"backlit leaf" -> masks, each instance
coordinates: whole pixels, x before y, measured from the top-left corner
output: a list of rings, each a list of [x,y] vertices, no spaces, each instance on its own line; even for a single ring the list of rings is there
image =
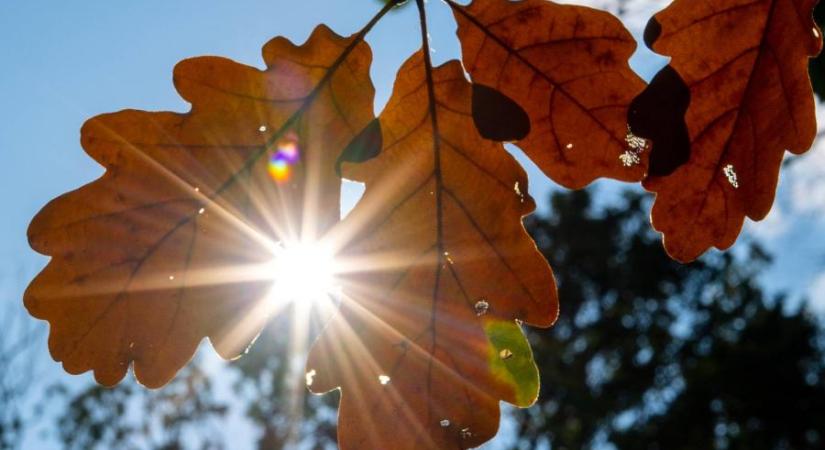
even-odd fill
[[[647,157],[644,146],[630,139],[627,121],[629,102],[644,89],[644,82],[630,69],[627,61],[636,48],[636,42],[617,18],[605,12],[581,6],[561,5],[545,0],[477,0],[465,7],[448,0],[458,24],[458,34],[462,47],[464,64],[474,82],[496,89],[519,104],[528,113],[531,123],[529,135],[516,144],[553,180],[569,188],[581,188],[600,176],[629,181],[640,181],[645,174]],[[514,117],[501,111],[499,120],[506,123]]]
[[[665,245],[670,255],[681,261],[693,260],[712,246],[725,250],[735,242],[746,216],[758,221],[766,216],[773,202],[780,164],[786,149],[798,154],[809,149],[816,133],[814,102],[808,74],[808,59],[821,50],[821,36],[811,17],[816,0],[723,0],[711,2],[676,0],[671,6],[656,15],[649,25],[646,37],[654,50],[672,58],[669,69],[681,79],[673,83],[672,77],[657,77],[648,88],[659,96],[679,96],[685,87],[689,93],[689,105],[683,120],[688,132],[655,137],[653,159],[683,152],[689,145],[689,160],[669,175],[652,174],[643,185],[657,194],[651,217],[654,227],[664,234]],[[659,105],[649,102],[639,106],[650,110],[635,112],[648,119],[662,114]],[[657,128],[640,124],[639,128]]]
[[[50,321],[50,352],[71,374],[92,370],[100,384],[112,385],[122,378],[132,362],[137,379],[152,388],[165,384],[191,357],[202,338],[208,337],[220,355],[230,359],[243,353],[276,307],[266,299],[272,283],[269,265],[280,242],[319,235],[338,221],[340,180],[334,172],[339,152],[372,118],[374,92],[369,78],[370,50],[359,37],[341,38],[321,25],[302,47],[279,37],[264,46],[265,71],[217,57],[196,58],[180,62],[174,70],[175,87],[192,106],[190,113],[123,111],[93,118],[82,127],[82,145],[88,154],[107,169],[102,178],[52,201],[35,217],[28,232],[32,248],[53,258],[25,293],[25,304],[33,316]]]
[[[348,243],[344,253],[353,271],[345,288],[340,311],[315,344],[306,369],[311,390],[321,393],[341,386],[342,394],[339,416],[339,444],[342,449],[436,449],[476,447],[494,436],[498,426],[500,400],[524,407],[533,403],[538,393],[538,376],[529,346],[516,319],[544,328],[554,322],[558,308],[551,270],[524,229],[521,219],[536,207],[527,192],[527,175],[501,144],[481,138],[473,126],[470,84],[465,80],[460,63],[454,61],[428,72],[429,63],[419,51],[400,70],[392,98],[380,118],[384,146],[379,156],[363,164],[344,164],[344,176],[366,184],[365,196],[334,233],[335,240]]]

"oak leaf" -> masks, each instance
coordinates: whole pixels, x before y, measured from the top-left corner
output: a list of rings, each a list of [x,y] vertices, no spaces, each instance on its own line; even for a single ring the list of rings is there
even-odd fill
[[[178,63],[174,72],[175,87],[192,106],[189,113],[126,111],[94,117],[85,124],[81,132],[83,149],[107,170],[101,178],[48,204],[34,219],[28,232],[32,248],[53,258],[25,292],[25,304],[33,316],[47,320],[51,326],[49,345],[52,356],[72,374],[93,370],[97,381],[108,386],[120,381],[132,362],[137,380],[155,388],[166,383],[190,359],[202,338],[208,337],[222,358],[235,358],[248,347],[272,311],[266,297],[272,281],[266,271],[279,242],[323,232],[338,221],[340,180],[334,171],[339,152],[372,118],[374,92],[369,77],[371,54],[361,35],[343,39],[321,25],[301,47],[281,38],[272,39],[262,50],[267,69],[261,70],[218,57],[195,58]]]
[[[645,188],[657,194],[651,217],[654,227],[663,234],[668,254],[681,261],[693,260],[712,246],[725,250],[735,242],[746,216],[756,220],[764,218],[772,206],[781,162],[786,149],[799,155],[809,149],[816,134],[814,103],[808,72],[808,59],[821,50],[821,36],[811,17],[816,0],[725,0],[710,2],[677,0],[650,21],[645,38],[652,49],[672,58],[669,66],[653,80],[647,90],[658,93],[645,98],[688,95],[685,115],[666,124],[651,125],[651,118],[662,115],[660,102],[642,100],[635,103],[630,124],[636,129],[671,129],[674,133],[661,133],[654,138],[652,160],[686,159],[685,164],[672,164],[673,173],[653,173],[644,182]]]
[[[344,177],[366,183],[364,197],[333,233],[333,240],[348,243],[341,256],[356,270],[348,276],[340,311],[314,345],[307,366],[307,382],[315,393],[342,387],[338,426],[339,444],[341,449],[435,449],[476,447],[496,434],[501,400],[524,407],[533,403],[538,393],[538,375],[529,346],[516,319],[545,328],[553,323],[559,309],[551,270],[524,229],[521,219],[536,207],[528,193],[526,173],[500,144],[480,137],[473,126],[470,86],[457,60],[433,70],[421,50],[400,68],[392,98],[379,118],[384,142],[379,156],[361,164],[344,164]]]
[[[558,4],[544,0],[526,0],[518,2],[507,0],[477,0],[465,7],[448,0],[458,24],[458,36],[461,42],[464,64],[474,83],[498,90],[524,108],[531,121],[529,134],[517,143],[542,171],[555,181],[569,188],[581,188],[601,176],[627,181],[639,181],[645,176],[647,155],[644,142],[634,138],[628,129],[627,112],[632,99],[644,89],[644,83],[629,67],[628,60],[636,47],[635,40],[618,19],[607,12],[580,6]],[[506,122],[513,118],[501,114],[499,120]]]

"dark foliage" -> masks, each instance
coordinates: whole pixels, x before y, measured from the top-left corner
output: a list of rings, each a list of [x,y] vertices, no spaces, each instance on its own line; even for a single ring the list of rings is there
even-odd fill
[[[219,450],[225,448],[221,441],[220,422],[225,419],[228,406],[218,402],[214,396],[212,383],[199,365],[193,364],[186,368],[171,382],[161,390],[149,391],[131,381],[110,389],[95,384],[79,392],[72,392],[63,385],[52,386],[46,396],[49,405],[54,405],[59,398],[67,399],[66,409],[57,422],[57,436],[63,443],[63,448],[72,450],[113,449],[133,450],[142,449],[171,450]]]
[[[259,449],[285,449],[302,436],[313,436],[305,450],[321,450],[335,448],[335,429],[337,396],[305,396],[304,376],[294,371],[286,357],[295,334],[290,311],[286,311],[265,329],[247,355],[229,365],[229,372],[220,372],[222,377],[233,381],[222,387],[233,389],[231,396],[221,396],[206,372],[202,361],[196,360],[187,365],[171,383],[159,390],[147,390],[130,380],[113,388],[107,388],[94,384],[80,392],[73,392],[62,385],[55,385],[47,397],[52,405],[57,398],[65,400],[65,408],[58,420],[58,438],[67,450],[149,449],[158,450],[214,450],[235,448],[235,442],[256,439]],[[226,431],[225,425],[233,408],[246,417],[255,431],[255,436],[240,436]],[[318,330],[318,324],[314,324],[305,339],[311,340]],[[306,357],[296,356],[293,361],[302,360]],[[297,324],[302,330],[307,324]]]
[[[600,441],[610,441],[621,449],[823,449],[821,426],[825,421],[824,361],[818,329],[813,319],[800,310],[783,314],[784,298],[766,298],[757,280],[771,259],[755,244],[742,259],[716,252],[686,266],[668,259],[655,235],[646,227],[643,196],[626,194],[625,204],[593,215],[588,192],[553,196],[553,213],[548,220],[534,219],[529,224],[539,244],[557,270],[562,308],[561,319],[549,333],[535,332],[531,335],[543,378],[542,396],[537,407],[518,413],[520,448],[542,448],[541,443],[552,443],[552,449],[592,448]]]
[[[234,389],[243,395],[246,416],[251,420],[257,430],[257,444],[260,449],[275,449],[288,448],[303,437],[312,436],[311,440],[307,441],[304,450],[316,450],[335,449],[335,444],[338,395],[315,396],[307,393],[303,371],[305,358],[299,351],[292,360],[292,367],[283,355],[290,353],[290,348],[299,349],[311,343],[320,330],[322,324],[312,323],[307,331],[305,323],[293,323],[290,310],[286,312],[265,329],[248,354],[232,365],[238,376]]]
[[[10,303],[0,303],[0,450],[14,450],[21,445],[27,421],[36,418],[26,413],[25,402],[33,387],[36,368],[35,360],[32,356],[36,349],[35,345],[42,330],[31,322],[16,306]]]

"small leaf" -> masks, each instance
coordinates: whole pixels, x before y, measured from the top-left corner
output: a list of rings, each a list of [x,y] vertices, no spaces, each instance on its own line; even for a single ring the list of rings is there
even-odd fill
[[[530,120],[525,111],[514,101],[497,90],[487,86],[475,83],[473,87],[472,96],[472,109],[474,122],[481,136],[487,139],[504,142],[517,141],[526,137],[530,131]]]
[[[341,165],[346,162],[353,163],[358,163],[367,161],[377,156],[380,152],[383,145],[383,138],[379,119],[374,119],[351,141],[343,151],[336,162],[336,173],[341,177]]]
[[[670,174],[658,170],[644,181],[644,187],[657,194],[651,217],[654,227],[664,234],[666,250],[679,261],[691,261],[713,246],[724,250],[734,243],[746,217],[756,220],[764,218],[772,206],[780,165],[786,149],[798,154],[809,149],[816,134],[814,100],[808,73],[809,58],[819,52],[822,44],[820,32],[813,22],[812,13],[816,0],[722,0],[711,2],[677,0],[653,19],[646,36],[655,51],[671,57],[670,67],[654,79],[641,101],[638,128],[648,130],[658,128],[675,131],[653,142],[654,154],[679,155],[684,153],[684,137],[679,134],[684,120],[690,141],[689,160]],[[683,120],[662,111],[663,102],[652,101],[652,97],[683,99],[685,85],[689,95],[689,105]]]
[[[655,76],[651,83],[631,104],[628,122],[630,128],[634,134],[654,142],[649,158],[648,176],[652,177],[669,175],[690,159],[690,141],[684,118],[690,101],[690,92],[678,73],[667,66]]]

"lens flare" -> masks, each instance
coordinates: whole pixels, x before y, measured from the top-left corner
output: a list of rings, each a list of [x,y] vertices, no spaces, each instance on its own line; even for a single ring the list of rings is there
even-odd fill
[[[285,160],[277,158],[274,154],[269,163],[268,171],[270,175],[275,181],[279,183],[283,183],[289,180],[290,174],[290,169],[289,165]]]
[[[271,178],[279,184],[287,182],[291,179],[293,166],[299,162],[300,158],[300,150],[296,136],[292,134],[278,143],[277,148],[270,156],[268,167],[268,171]]]
[[[299,158],[299,152],[297,143],[289,141],[290,142],[285,142],[279,146],[278,152],[278,156],[283,160],[290,164],[294,164],[298,162]]]
[[[327,300],[339,290],[336,275],[339,271],[336,264],[333,251],[321,243],[313,242],[311,243],[290,243],[281,245],[268,266],[269,276],[274,282],[269,296],[269,301],[275,303],[287,303],[291,302],[314,303]]]

